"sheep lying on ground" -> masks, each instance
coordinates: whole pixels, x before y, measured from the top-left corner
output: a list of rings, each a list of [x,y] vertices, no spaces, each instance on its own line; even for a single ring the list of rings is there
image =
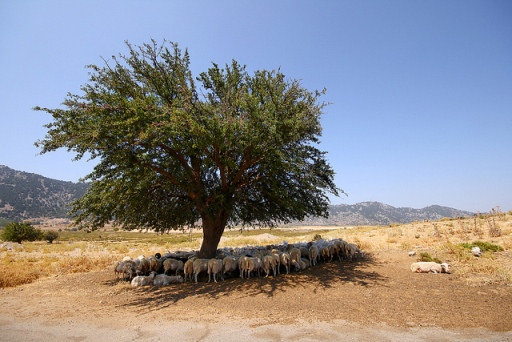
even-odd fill
[[[155,272],[151,272],[149,276],[137,276],[133,278],[131,282],[131,286],[135,287],[142,286],[152,285],[155,278],[156,273]]]
[[[217,282],[216,277],[217,274],[220,274],[222,280],[224,280],[222,273],[222,266],[223,264],[221,259],[217,259],[213,258],[215,259],[210,259],[208,262],[207,268],[208,276],[208,282],[212,281],[211,280],[211,276],[213,273],[213,278],[214,282]]]
[[[449,270],[449,265],[446,263],[439,264],[435,262],[416,262],[411,264],[411,271],[417,273],[450,273]]]
[[[183,281],[183,277],[179,276],[170,276],[163,274],[159,274],[154,277],[153,284],[155,286],[165,286],[169,285],[173,283],[182,283]]]

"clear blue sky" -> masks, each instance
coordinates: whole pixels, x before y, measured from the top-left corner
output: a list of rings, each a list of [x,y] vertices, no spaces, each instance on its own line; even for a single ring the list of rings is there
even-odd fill
[[[72,162],[73,155],[64,150],[40,156],[33,143],[45,135],[44,124],[50,120],[49,115],[31,110],[34,106],[59,107],[67,92],[77,93],[88,78],[86,64],[102,64],[101,58],[127,51],[123,41],[139,44],[150,39],[175,41],[190,51],[193,72],[197,75],[215,62],[222,65],[236,59],[250,70],[280,68],[290,78],[300,79],[307,89],[328,89],[324,100],[331,103],[322,119],[324,129],[321,146],[336,172],[336,184],[350,196],[331,199],[334,204],[379,201],[395,206],[420,207],[436,204],[474,211],[487,211],[496,206],[509,211],[512,206],[512,1],[413,1],[128,1],[5,1],[0,1],[0,109],[1,113],[0,164],[57,179],[76,181],[91,171],[94,165],[84,161]]]

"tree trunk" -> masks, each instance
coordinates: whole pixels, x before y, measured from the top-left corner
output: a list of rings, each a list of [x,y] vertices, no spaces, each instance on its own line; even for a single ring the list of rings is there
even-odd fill
[[[215,258],[216,256],[217,248],[226,225],[226,219],[218,219],[204,218],[203,216],[203,239],[201,247],[199,253],[196,255],[200,258]]]

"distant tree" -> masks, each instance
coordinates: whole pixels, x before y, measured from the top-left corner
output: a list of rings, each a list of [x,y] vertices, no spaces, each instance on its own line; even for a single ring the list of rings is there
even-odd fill
[[[154,42],[135,47],[127,43],[130,54],[115,56],[102,67],[91,65],[90,82],[81,87],[82,95],[69,94],[63,103],[65,109],[34,108],[53,115],[46,137],[35,144],[45,153],[63,147],[77,153],[76,160],[88,156],[101,159],[93,172],[84,178],[92,183],[86,194],[74,203],[72,211],[77,225],[98,228],[111,221],[128,229],[148,228],[163,231],[201,224],[204,238],[198,256],[213,257],[226,225],[250,225],[268,226],[302,219],[308,215],[327,216],[328,200],[325,191],[338,195],[339,191],[333,181],[334,172],[325,160],[325,153],[315,147],[321,133],[320,118],[324,104],[317,101],[322,92],[305,90],[297,80],[287,80],[280,71],[257,71],[251,75],[235,61],[221,69],[215,64],[196,78],[191,75],[188,51],[182,52],[175,43],[158,44]]]
[[[1,234],[2,240],[6,241],[10,241],[20,243],[23,241],[30,241],[41,240],[43,236],[42,231],[33,227],[30,223],[10,222],[4,228]]]
[[[53,243],[54,239],[55,240],[59,237],[59,233],[57,231],[49,230],[44,233],[44,240],[48,241],[49,243]]]

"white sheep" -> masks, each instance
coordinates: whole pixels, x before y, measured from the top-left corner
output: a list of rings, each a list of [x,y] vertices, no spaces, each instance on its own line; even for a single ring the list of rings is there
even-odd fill
[[[245,272],[247,268],[247,262],[248,257],[244,255],[243,255],[238,258],[238,266],[240,274],[240,278],[244,279]]]
[[[208,265],[209,259],[197,259],[193,261],[193,269],[195,281],[197,283],[198,279],[197,281],[198,276],[201,272],[208,271]]]
[[[274,256],[270,255],[267,255],[263,257],[262,263],[263,271],[265,271],[266,275],[265,277],[268,277],[270,273],[270,270],[272,270],[274,276],[276,276],[276,267],[277,265]]]
[[[320,249],[320,254],[322,259],[325,261],[329,260],[331,258],[329,249],[328,245],[323,245]]]
[[[183,281],[183,277],[179,276],[170,276],[163,274],[159,274],[154,277],[153,285],[156,286],[165,286],[169,285],[173,283],[182,283]]]
[[[229,273],[236,271],[238,267],[238,262],[236,258],[232,256],[225,256],[222,261],[223,275],[224,275],[227,273],[231,274]]]
[[[188,277],[191,282],[192,280],[192,276],[194,272],[193,263],[197,258],[198,257],[192,257],[185,262],[183,271],[184,273],[184,280],[186,281]]]
[[[155,272],[151,272],[149,276],[137,276],[133,278],[131,282],[131,286],[135,287],[142,286],[152,285],[156,274]]]
[[[217,259],[213,258],[208,261],[207,269],[208,275],[208,282],[212,281],[211,280],[211,276],[213,273],[213,278],[214,282],[217,282],[216,277],[217,274],[220,274],[222,280],[224,280],[222,273],[222,267],[223,263],[221,259]]]
[[[141,258],[137,258],[138,262],[136,271],[137,275],[145,275],[149,273],[150,271],[150,264],[149,260],[143,257]]]
[[[247,275],[247,279],[248,277],[249,279],[252,272],[256,272],[259,277],[260,275],[260,271],[262,264],[261,259],[258,257],[247,257],[246,260],[245,267],[245,271]]]
[[[290,254],[290,264],[295,266],[296,270],[300,270],[300,266],[299,262],[301,258],[301,253],[300,249],[296,248],[292,248],[290,251],[289,256]]]
[[[270,255],[274,258],[274,259],[276,266],[277,274],[280,274],[280,267],[281,263],[280,259],[280,255],[278,251],[274,249],[274,251],[273,249]]]
[[[309,253],[310,257],[309,258],[311,265],[313,265],[313,266],[317,264],[319,256],[319,251],[317,246],[312,245],[309,249]]]
[[[184,267],[184,265],[183,261],[171,258],[168,258],[163,261],[163,268],[164,272],[163,273],[168,275],[169,270],[170,271],[175,271],[175,275],[177,276],[179,272],[179,271],[183,271]]]
[[[411,264],[411,271],[415,273],[450,273],[449,270],[449,266],[446,262],[441,264],[434,262],[416,262]]]
[[[290,254],[286,252],[282,252],[280,255],[280,264],[284,266],[286,270],[286,274],[289,274],[290,269],[291,265],[291,261]]]

